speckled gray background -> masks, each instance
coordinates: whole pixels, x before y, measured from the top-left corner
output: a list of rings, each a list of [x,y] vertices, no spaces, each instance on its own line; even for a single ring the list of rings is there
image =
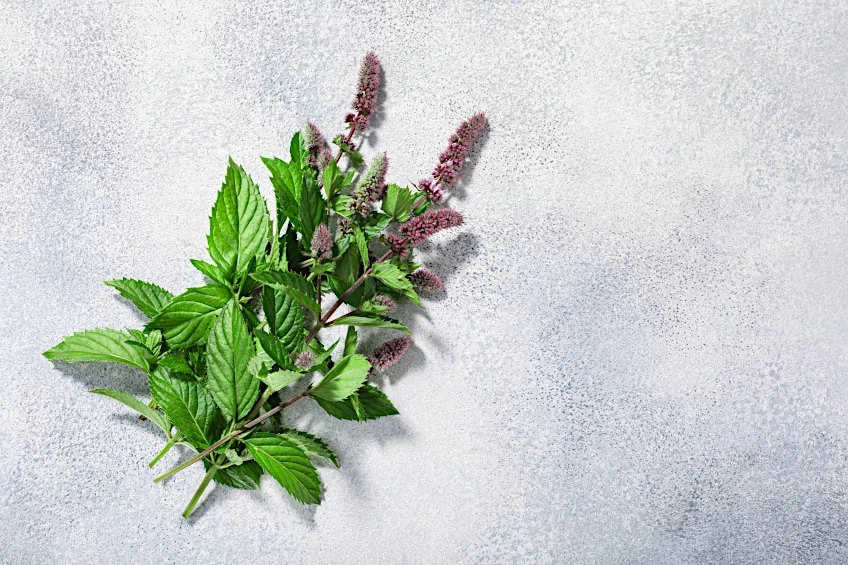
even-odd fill
[[[848,168],[845,164],[848,91],[848,16],[846,3],[694,2],[398,2],[382,5],[267,2],[5,2],[0,10],[0,364],[0,563],[255,563],[272,552],[271,563],[646,563],[845,563],[848,559],[848,383]],[[452,204],[467,215],[467,229],[438,237],[427,261],[449,284],[446,298],[428,303],[426,317],[408,312],[418,346],[384,382],[403,417],[361,425],[335,422],[305,405],[291,413],[298,423],[329,440],[342,457],[342,470],[321,467],[326,497],[320,508],[300,508],[270,480],[255,494],[217,488],[190,522],[179,517],[202,473],[196,467],[161,486],[146,465],[161,443],[159,435],[110,400],[84,392],[101,385],[146,395],[143,376],[123,367],[50,365],[39,354],[74,329],[138,326],[141,318],[100,281],[124,275],[151,280],[177,292],[202,280],[186,258],[203,257],[208,214],[230,153],[271,191],[258,155],[283,154],[289,134],[310,117],[328,134],[336,133],[352,96],[358,60],[371,47],[385,63],[385,97],[365,151],[389,150],[391,179],[414,182],[430,169],[456,123],[478,109],[489,114],[493,129]],[[168,456],[163,468],[184,459],[185,451]]]

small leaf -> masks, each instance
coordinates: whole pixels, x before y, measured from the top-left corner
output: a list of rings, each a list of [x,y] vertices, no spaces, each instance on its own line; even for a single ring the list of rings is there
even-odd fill
[[[334,401],[342,400],[360,388],[365,381],[372,364],[362,355],[355,354],[343,358],[337,363],[333,367],[313,388],[310,393],[311,395],[325,400]]]
[[[341,401],[333,402],[327,401],[317,398],[315,399],[326,412],[335,418],[347,420],[362,421],[374,419],[385,416],[396,415],[398,411],[384,393],[372,385],[366,384],[355,393],[357,405],[354,405],[353,395]]]
[[[69,362],[114,362],[126,364],[146,372],[149,368],[149,353],[139,346],[127,343],[130,336],[123,332],[110,329],[96,329],[75,333],[43,354],[48,360],[59,360]]]
[[[198,259],[190,259],[191,264],[199,271],[214,282],[225,285],[229,283],[228,282],[226,277],[217,266]]]
[[[392,217],[397,222],[402,223],[409,219],[411,212],[411,207],[413,203],[414,197],[409,189],[404,187],[400,187],[396,184],[392,183],[387,188],[386,193],[382,201],[382,210]]]
[[[133,279],[124,278],[107,281],[104,283],[114,288],[120,293],[122,297],[130,301],[143,313],[149,318],[156,316],[173,298],[173,294],[166,290],[154,284]]]
[[[321,492],[320,483],[316,470],[307,456],[298,444],[287,438],[275,434],[259,432],[244,440],[255,460],[262,468],[272,476],[297,500],[303,503],[320,503]]]
[[[370,265],[368,254],[368,248],[365,236],[361,229],[355,224],[353,226],[353,231],[354,239],[357,245],[364,268],[366,268]]]
[[[274,392],[278,391],[304,376],[302,373],[286,370],[270,372],[269,374],[261,379]]]
[[[261,252],[265,249],[270,221],[266,202],[248,174],[230,158],[225,179],[212,211],[208,241],[210,255],[228,281],[233,282],[246,271],[248,264]]]
[[[390,263],[383,262],[381,263],[375,263],[372,268],[371,276],[380,280],[383,284],[405,296],[417,304],[420,304],[420,300],[411,283],[404,273],[396,266]]]
[[[356,350],[358,335],[355,326],[349,326],[346,335],[344,345],[343,356],[348,356],[354,354]]]
[[[332,201],[335,194],[341,188],[342,178],[339,168],[334,160],[330,160],[328,164],[324,168],[322,174],[322,182],[326,196],[328,201]]]
[[[293,351],[297,350],[303,337],[303,314],[300,304],[290,297],[267,285],[262,291],[262,305],[268,325],[269,332],[282,340],[288,350]]]
[[[166,341],[171,349],[185,349],[194,345],[202,345],[207,342],[210,331],[221,308],[231,299],[232,295],[227,287],[220,285],[207,285],[202,287],[191,288],[176,297],[154,318],[148,323],[147,328],[162,330]]]
[[[336,456],[323,440],[309,433],[293,429],[280,430],[279,435],[288,439],[294,442],[309,455],[321,457],[329,460],[338,468],[339,464]]]
[[[371,238],[383,232],[389,225],[392,219],[388,214],[376,213],[369,215],[368,222],[363,227],[366,237]]]
[[[287,345],[279,339],[262,330],[255,330],[255,335],[260,344],[263,351],[281,367],[292,370],[295,368],[290,356],[295,352],[288,349]]]
[[[217,439],[219,416],[218,408],[212,396],[201,383],[192,377],[175,374],[160,366],[150,373],[148,383],[153,397],[177,428],[196,449],[204,449]]]
[[[247,325],[236,302],[232,301],[221,312],[210,335],[207,351],[208,388],[218,405],[226,416],[235,420],[243,418],[249,413],[259,394],[259,383],[248,371],[248,365],[255,352]]]
[[[314,172],[311,168],[304,174],[299,209],[300,227],[300,231],[303,237],[303,241],[311,242],[314,232],[317,227],[324,219],[324,214],[326,207],[321,194],[320,188],[314,176]]]
[[[375,327],[387,328],[399,330],[409,334],[413,333],[405,325],[395,320],[384,318],[374,314],[362,313],[354,315],[346,315],[330,323],[328,327],[347,325],[352,326]]]
[[[318,314],[322,311],[315,299],[315,290],[312,284],[303,277],[293,272],[270,271],[266,272],[253,274],[252,278],[258,282],[276,289]]]
[[[166,434],[170,434],[171,426],[166,416],[134,397],[126,393],[108,388],[100,388],[89,391],[93,393],[109,397],[125,405],[146,418],[161,428]]]
[[[259,485],[263,470],[255,461],[246,461],[240,465],[223,468],[219,468],[214,477],[215,482],[233,488],[248,490],[255,490]],[[207,458],[203,459],[204,466],[208,472],[211,465]]]
[[[175,372],[187,374],[193,374],[193,372],[187,361],[183,356],[175,354],[170,354],[159,361],[159,365],[163,366]]]
[[[350,160],[351,164],[354,168],[358,168],[363,163],[363,159],[360,152],[356,151],[349,143],[345,141],[343,137],[340,134],[333,139],[334,144],[338,145],[341,150]]]

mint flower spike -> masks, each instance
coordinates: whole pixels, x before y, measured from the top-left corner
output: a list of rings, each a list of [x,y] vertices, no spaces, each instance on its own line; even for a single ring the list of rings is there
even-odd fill
[[[446,186],[454,183],[464,164],[470,150],[473,145],[488,125],[488,121],[483,113],[478,113],[463,121],[455,132],[449,139],[449,146],[440,154],[439,163],[435,168],[432,174],[433,178],[439,183]]]
[[[445,229],[460,226],[464,223],[464,219],[461,213],[450,209],[445,208],[427,210],[422,214],[407,221],[399,227],[399,231],[405,240],[404,244],[413,246],[417,245],[436,233]],[[398,242],[397,238],[390,238],[390,245]]]
[[[356,131],[363,132],[367,129],[375,106],[380,83],[381,64],[375,53],[371,51],[366,54],[361,67],[356,94],[352,106],[356,113],[348,114],[346,121],[351,124]]]
[[[384,373],[387,369],[396,364],[409,348],[411,344],[411,340],[408,335],[388,340],[374,350],[368,358],[372,366]]]
[[[310,249],[314,258],[329,259],[332,255],[331,251],[333,242],[332,236],[328,228],[325,224],[320,224],[315,230],[312,238],[310,248]]]
[[[298,355],[295,361],[295,366],[302,369],[309,369],[314,363],[315,357],[312,351],[307,351],[302,352]]]
[[[353,197],[354,201],[353,208],[356,211],[364,215],[368,212],[369,208],[368,204],[378,201],[383,197],[386,187],[385,181],[388,165],[388,161],[385,151],[375,157],[362,177],[357,188],[354,192]]]
[[[416,290],[432,293],[443,292],[445,289],[444,283],[433,273],[427,269],[421,268],[407,276],[408,280],[412,283]]]
[[[309,164],[315,167],[320,171],[333,159],[332,153],[324,137],[316,125],[309,120],[304,127],[302,133],[307,150],[308,155],[307,160]]]

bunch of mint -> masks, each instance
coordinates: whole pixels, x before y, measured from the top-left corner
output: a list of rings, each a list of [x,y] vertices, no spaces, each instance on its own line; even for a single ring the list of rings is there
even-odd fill
[[[437,231],[462,224],[462,215],[442,206],[446,189],[455,182],[470,149],[488,123],[481,113],[462,123],[430,176],[409,187],[386,183],[387,155],[377,155],[366,169],[353,139],[364,133],[374,112],[381,75],[380,61],[370,52],[363,62],[352,112],[346,117],[347,133],[334,138],[335,156],[316,127],[310,123],[291,139],[289,161],[263,157],[275,194],[276,212],[273,218],[254,181],[231,159],[211,214],[207,248],[212,261],[190,260],[211,282],[175,295],[154,284],[126,278],[107,282],[151,320],[140,330],[95,329],[76,333],[43,354],[50,360],[124,363],[146,373],[152,398],[148,404],[113,388],[92,390],[121,402],[163,430],[167,444],[150,462],[151,469],[175,444],[186,445],[198,454],[154,480],[160,481],[201,460],[207,472],[183,515],[189,516],[211,481],[238,489],[255,489],[266,471],[301,503],[320,503],[321,483],[311,458],[324,458],[338,466],[337,458],[326,442],[303,430],[286,428],[279,412],[301,398],[311,398],[332,417],[359,422],[399,413],[383,392],[367,381],[370,374],[392,367],[410,346],[410,339],[401,333],[365,355],[357,352],[358,328],[388,328],[409,334],[406,325],[390,316],[399,300],[419,302],[419,293],[443,290],[441,280],[412,260],[412,249]],[[319,335],[323,328],[347,327],[343,343],[324,344]],[[294,384],[303,379],[312,380],[306,388]]]

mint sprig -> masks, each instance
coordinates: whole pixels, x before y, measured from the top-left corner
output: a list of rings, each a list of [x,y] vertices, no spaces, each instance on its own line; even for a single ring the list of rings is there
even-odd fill
[[[433,214],[433,207],[443,202],[445,189],[455,180],[470,147],[486,124],[480,113],[461,125],[431,176],[409,187],[386,183],[387,155],[377,154],[366,172],[359,169],[364,162],[354,137],[367,129],[379,87],[380,63],[370,52],[363,65],[353,112],[346,117],[348,132],[333,139],[338,148],[335,157],[314,123],[292,136],[288,159],[263,157],[275,195],[275,212],[272,216],[254,180],[231,158],[212,210],[207,240],[210,262],[191,258],[191,263],[209,279],[209,284],[176,295],[152,283],[126,278],[106,281],[150,319],[142,330],[96,329],[75,333],[43,354],[52,361],[123,363],[146,373],[153,400],[147,403],[121,391],[105,388],[90,391],[114,399],[162,429],[166,444],[150,461],[151,468],[177,444],[193,449],[197,455],[154,479],[158,483],[201,460],[207,472],[182,515],[189,516],[211,482],[238,489],[255,489],[266,472],[302,503],[321,503],[321,481],[312,459],[327,459],[338,467],[338,459],[328,443],[306,431],[283,427],[279,413],[302,398],[311,398],[331,417],[362,422],[399,413],[388,397],[368,380],[370,375],[393,365],[409,346],[409,337],[397,337],[367,354],[357,351],[359,334],[377,327],[410,334],[408,327],[391,316],[397,300],[421,305],[415,281],[435,278],[412,261],[411,248],[437,231],[462,224],[459,213]],[[320,337],[324,327],[348,327],[342,345],[325,346]],[[440,281],[420,288],[439,288]]]

